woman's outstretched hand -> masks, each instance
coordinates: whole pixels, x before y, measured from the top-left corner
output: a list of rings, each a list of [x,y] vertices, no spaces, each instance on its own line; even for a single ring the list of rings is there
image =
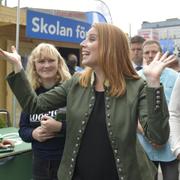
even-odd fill
[[[13,45],[11,48],[12,53],[5,51],[0,48],[0,56],[4,57],[7,61],[13,65],[15,72],[19,72],[22,68],[23,67],[21,61],[21,57],[17,52],[15,47]]]
[[[150,64],[147,64],[147,62],[145,58],[143,61],[143,66],[144,74],[146,77],[147,82],[149,87],[159,87],[160,85],[160,76],[165,67],[166,67],[171,63],[177,60],[175,55],[169,55],[168,57],[168,52],[164,53],[161,57],[161,53],[159,52],[158,52],[155,57]]]

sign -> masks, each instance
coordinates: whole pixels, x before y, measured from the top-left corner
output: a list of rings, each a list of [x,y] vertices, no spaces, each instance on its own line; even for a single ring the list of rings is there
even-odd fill
[[[44,39],[58,41],[75,43],[79,43],[83,41],[86,37],[87,31],[90,29],[91,25],[87,23],[71,19],[58,16],[56,16],[44,13],[34,11],[30,10],[27,10],[26,36],[32,38]]]
[[[175,49],[175,44],[173,40],[171,39],[161,39],[160,42],[160,44],[162,48],[163,53],[165,53],[167,51],[170,53],[168,54],[173,54]]]

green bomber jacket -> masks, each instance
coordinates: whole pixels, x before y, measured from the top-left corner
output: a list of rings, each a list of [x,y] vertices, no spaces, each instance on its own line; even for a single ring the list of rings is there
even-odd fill
[[[137,119],[139,118],[141,124],[144,130],[145,136],[154,143],[163,144],[168,140],[169,134],[169,125],[168,121],[169,115],[167,106],[163,91],[163,87],[157,88],[151,88],[147,86],[143,79],[138,80],[126,79],[126,83],[127,89],[125,95],[118,97],[109,96],[109,87],[105,85],[105,107],[107,131],[113,151],[117,170],[119,178],[119,180],[153,180],[154,170],[151,163],[148,159],[141,147],[137,141],[136,137]],[[25,112],[35,113],[45,112],[52,109],[57,109],[65,106],[67,107],[66,124],[66,140],[62,160],[58,172],[58,176],[59,180],[71,180],[73,175],[76,159],[83,135],[90,115],[95,102],[95,95],[93,83],[91,83],[86,88],[79,85],[79,76],[74,76],[69,80],[62,84],[56,87],[52,90],[38,96],[31,87],[25,75],[24,70],[20,72],[15,74],[11,73],[7,78],[9,85],[19,102]]]

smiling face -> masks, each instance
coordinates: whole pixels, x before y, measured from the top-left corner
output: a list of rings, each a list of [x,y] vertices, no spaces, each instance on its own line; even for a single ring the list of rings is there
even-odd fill
[[[96,68],[94,67],[98,66],[98,55],[99,57],[98,52],[98,35],[96,29],[93,27],[88,31],[86,39],[80,44],[82,48],[82,64],[86,66],[88,66],[92,68]]]
[[[58,68],[58,60],[56,59],[49,58],[44,56],[44,57],[35,61],[35,68],[37,73],[41,80],[42,81],[56,81],[57,74]]]

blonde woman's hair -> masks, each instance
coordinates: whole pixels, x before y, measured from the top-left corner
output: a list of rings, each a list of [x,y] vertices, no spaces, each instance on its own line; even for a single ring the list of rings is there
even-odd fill
[[[121,96],[125,94],[126,90],[126,83],[125,78],[134,79],[138,79],[140,78],[137,74],[134,68],[130,59],[130,50],[128,41],[127,37],[123,31],[122,31],[117,27],[113,25],[105,23],[96,23],[92,26],[96,29],[98,36],[98,47],[99,45],[98,54],[98,62],[102,69],[104,73],[106,80],[108,80],[110,85],[110,95],[113,96]],[[91,68],[86,68],[84,72],[81,74],[80,79],[80,83],[83,87],[87,87],[90,82],[91,75],[93,71]]]
[[[26,70],[28,78],[33,88],[35,89],[41,86],[41,81],[36,71],[35,64],[36,61],[41,59],[48,58],[58,60],[58,68],[56,80],[56,83],[61,82],[62,82],[71,78],[69,71],[64,59],[63,58],[54,45],[47,43],[41,43],[36,47],[34,48],[30,55],[28,59]]]

